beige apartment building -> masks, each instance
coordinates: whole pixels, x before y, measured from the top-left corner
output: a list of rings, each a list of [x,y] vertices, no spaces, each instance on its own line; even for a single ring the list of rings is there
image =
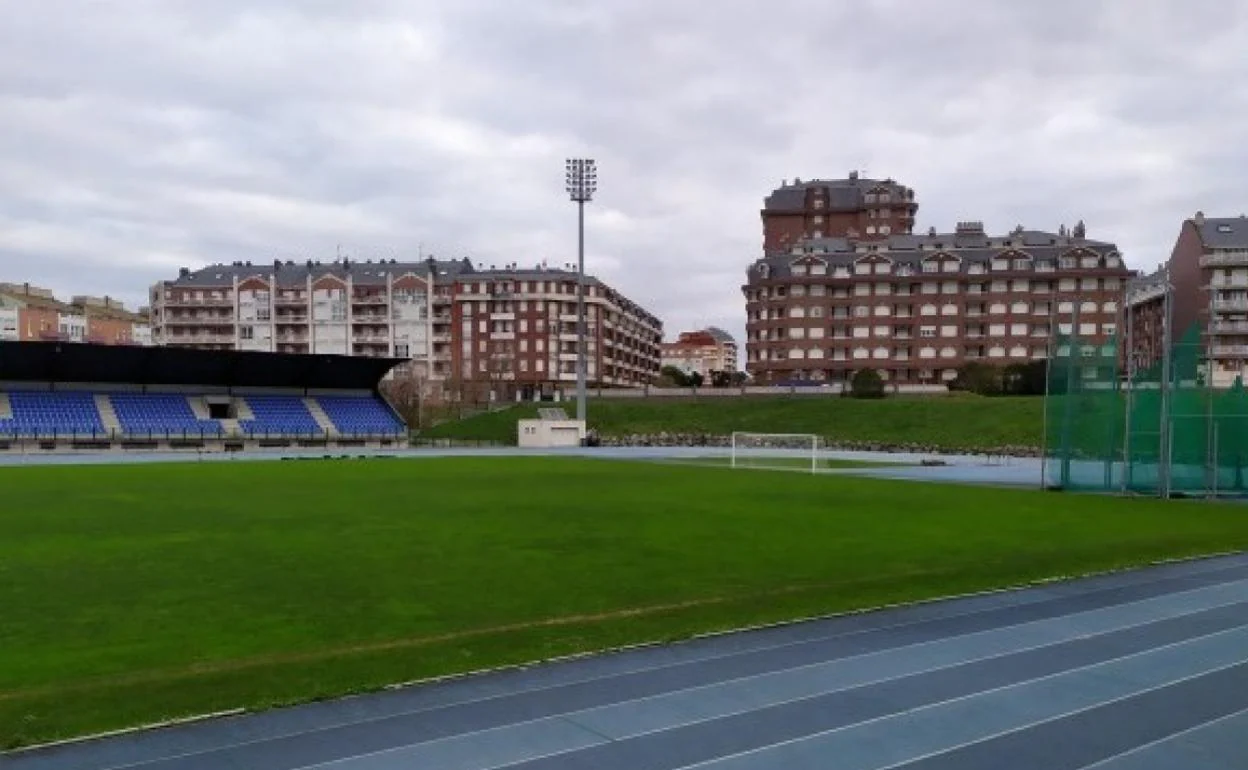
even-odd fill
[[[1171,287],[1173,328],[1171,343],[1176,344],[1190,329],[1199,329],[1197,357],[1211,367],[1213,387],[1230,387],[1238,377],[1248,378],[1248,216],[1214,218],[1198,213],[1183,221],[1168,263],[1148,279],[1136,281],[1129,299],[1133,321],[1132,338],[1133,356],[1143,366],[1161,359],[1164,337],[1164,300],[1167,279]]]
[[[746,370],[760,382],[846,382],[858,368],[874,367],[888,383],[926,385],[948,383],[966,361],[981,361],[1002,365],[1046,357],[1052,333],[1077,333],[1085,344],[1099,344],[1117,333],[1129,271],[1114,244],[1087,238],[1083,224],[1054,233],[1017,228],[1003,235],[989,235],[980,222],[961,222],[952,233],[853,236],[805,238],[784,249],[770,252],[750,266],[744,287],[747,315]]]
[[[565,390],[576,383],[577,339],[577,275],[571,270],[538,266],[526,269],[515,265],[486,269],[464,260],[428,259],[414,262],[353,260],[220,264],[196,270],[183,269],[177,278],[156,284],[150,289],[156,344],[188,347],[407,358],[417,376],[439,381],[483,384],[495,397],[532,396]],[[586,276],[588,382],[594,387],[636,387],[649,383],[658,373],[662,325],[658,318],[601,281]]]
[[[682,332],[676,341],[662,343],[661,348],[661,367],[673,366],[686,374],[698,374],[709,383],[712,372],[735,373],[738,369],[738,347],[734,338],[724,330],[714,327],[696,331]]]

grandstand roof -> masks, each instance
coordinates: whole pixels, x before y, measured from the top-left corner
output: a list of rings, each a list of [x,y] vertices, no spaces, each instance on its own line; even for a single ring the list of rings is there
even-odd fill
[[[374,390],[383,376],[404,359],[239,351],[215,351],[179,348],[104,345],[50,341],[0,342],[0,382],[92,383],[152,385],[182,385],[273,388]]]

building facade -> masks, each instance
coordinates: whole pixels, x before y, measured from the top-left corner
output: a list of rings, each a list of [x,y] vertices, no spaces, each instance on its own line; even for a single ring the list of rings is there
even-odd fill
[[[1017,228],[1006,235],[987,235],[981,222],[963,222],[951,233],[889,235],[883,238],[809,238],[769,253],[750,266],[744,288],[747,311],[746,369],[758,382],[847,382],[858,369],[873,367],[889,384],[938,384],[953,381],[960,366],[972,360],[1004,365],[1046,357],[1053,333],[1077,333],[1082,344],[1101,344],[1117,333],[1126,283],[1131,274],[1114,244],[1087,238],[1083,224],[1054,233]]]
[[[151,325],[146,311],[128,311],[120,301],[107,297],[75,296],[69,302],[58,300],[50,290],[28,284],[0,283],[0,340],[17,341],[56,340],[85,343],[121,345],[152,345]]]
[[[1216,387],[1228,387],[1239,377],[1248,375],[1248,217],[1212,218],[1199,213],[1183,222],[1166,268],[1172,288],[1173,343],[1194,327],[1200,328],[1201,359],[1211,364],[1212,384]],[[1134,344],[1144,344],[1146,340],[1142,338]]]
[[[735,373],[738,369],[738,347],[734,338],[724,330],[714,327],[701,330],[681,333],[676,341],[663,343],[661,347],[661,367],[673,366],[686,374],[698,374],[708,383],[713,372]]]
[[[826,238],[845,238],[857,240],[875,240],[912,233],[918,207],[913,190],[890,179],[879,180],[863,178],[856,172],[851,172],[846,179],[833,180],[785,181],[766,198],[761,213],[764,236],[764,252],[783,251],[802,241]]]
[[[423,379],[482,385],[497,397],[519,391],[536,396],[576,384],[577,340],[577,278],[575,272],[547,267],[483,269],[466,260],[425,260],[414,262],[382,261],[282,262],[255,266],[241,262],[182,271],[176,279],[160,282],[150,289],[156,344],[189,347],[408,358],[407,371]],[[655,316],[597,279],[586,277],[587,381],[601,387],[635,387],[649,383],[658,373],[662,324]]]
[[[1133,372],[1146,369],[1160,362],[1163,356],[1167,275],[1163,265],[1152,273],[1129,279],[1126,294],[1125,341],[1129,363],[1128,371]]]

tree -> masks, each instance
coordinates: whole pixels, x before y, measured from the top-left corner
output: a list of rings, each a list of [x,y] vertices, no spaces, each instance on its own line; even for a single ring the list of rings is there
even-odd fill
[[[851,382],[851,395],[855,398],[882,398],[886,395],[883,379],[875,369],[861,369],[854,373]]]
[[[999,395],[1002,391],[1002,372],[994,366],[980,362],[968,362],[959,369],[956,377],[949,385],[950,390],[964,391],[981,395]]]
[[[674,387],[689,387],[694,385],[692,376],[675,366],[669,365],[663,367],[660,371],[660,384],[669,384]],[[699,377],[697,384],[701,384],[700,375],[696,375]]]
[[[704,383],[703,375],[699,372],[691,372],[686,377],[686,385],[690,387],[701,387]]]
[[[1047,376],[1047,361],[1042,359],[1023,363],[1012,364],[1007,366],[1003,374],[1003,390],[1006,394],[1024,396],[1038,396],[1044,394]]]
[[[409,426],[420,429],[424,427],[427,406],[433,398],[432,385],[427,376],[424,366],[411,360],[395,367],[392,377],[381,384],[381,391],[383,395]]]

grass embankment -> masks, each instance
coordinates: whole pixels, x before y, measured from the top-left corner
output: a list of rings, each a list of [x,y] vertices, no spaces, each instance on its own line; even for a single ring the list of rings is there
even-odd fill
[[[750,473],[724,469],[564,458],[449,459],[0,468],[5,503],[0,516],[0,743],[8,746],[233,707],[260,707],[339,695],[400,681],[708,630],[930,597],[1154,560],[1248,547],[1248,521],[1240,508],[907,483],[807,474]]]
[[[771,397],[706,397],[699,399],[592,399],[588,406],[589,426],[608,436],[631,434],[688,433],[727,435],[735,431],[816,434],[828,440],[890,444],[919,444],[946,449],[978,449],[1008,447],[1041,447],[1043,399],[1035,397],[982,397],[959,395],[932,397],[894,397],[876,401],[806,395]],[[525,404],[509,409],[442,424],[422,433],[422,437],[488,440],[516,443],[516,419],[535,417],[540,404]]]

